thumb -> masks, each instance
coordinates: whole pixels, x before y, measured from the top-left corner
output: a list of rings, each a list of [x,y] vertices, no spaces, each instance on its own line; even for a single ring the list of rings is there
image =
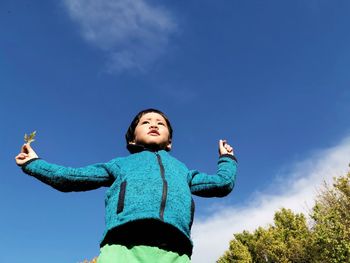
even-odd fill
[[[220,138],[219,143],[219,153],[221,154],[226,151],[225,147],[224,146],[226,142],[226,140],[221,140]]]

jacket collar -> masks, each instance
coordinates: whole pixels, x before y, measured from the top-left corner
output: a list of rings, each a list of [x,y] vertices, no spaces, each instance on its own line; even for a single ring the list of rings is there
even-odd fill
[[[168,151],[168,150],[160,148],[158,145],[154,146],[147,146],[136,144],[128,144],[127,147],[128,151],[132,154],[137,153],[144,151],[158,152],[159,151],[163,150]]]

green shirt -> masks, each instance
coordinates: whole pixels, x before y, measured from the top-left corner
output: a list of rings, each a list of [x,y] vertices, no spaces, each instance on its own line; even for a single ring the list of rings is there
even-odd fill
[[[146,246],[141,245],[130,248],[120,245],[109,245],[107,244],[101,248],[101,253],[97,260],[97,263],[190,263],[190,258],[186,255],[180,255],[176,253],[160,249],[156,247]]]

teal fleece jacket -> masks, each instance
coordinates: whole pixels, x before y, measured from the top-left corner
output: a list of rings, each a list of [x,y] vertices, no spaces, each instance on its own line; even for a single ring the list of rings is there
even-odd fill
[[[184,237],[190,247],[190,254],[192,250],[192,244],[190,233],[193,220],[194,206],[192,194],[204,197],[221,197],[230,193],[233,188],[235,180],[237,161],[235,157],[227,154],[219,157],[217,173],[211,175],[188,169],[184,164],[173,157],[165,150],[155,151],[145,150],[125,157],[116,158],[106,163],[100,163],[80,168],[71,168],[49,163],[39,158],[30,160],[22,166],[23,171],[58,190],[63,192],[76,191],[85,191],[102,187],[109,187],[105,196],[105,219],[106,227],[101,242],[101,246],[105,244],[107,234],[131,222],[148,219],[154,220],[171,226]]]

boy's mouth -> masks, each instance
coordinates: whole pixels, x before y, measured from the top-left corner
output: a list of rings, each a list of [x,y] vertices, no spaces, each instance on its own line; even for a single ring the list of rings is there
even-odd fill
[[[160,133],[156,130],[152,130],[147,133],[150,135],[160,135]]]

